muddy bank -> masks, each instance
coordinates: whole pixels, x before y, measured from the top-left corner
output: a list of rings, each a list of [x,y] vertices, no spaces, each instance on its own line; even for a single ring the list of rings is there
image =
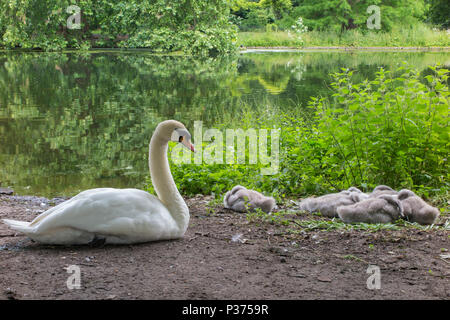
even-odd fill
[[[142,244],[93,248],[84,246],[43,246],[15,233],[0,222],[0,299],[448,299],[450,295],[450,275],[449,260],[442,258],[442,254],[449,251],[449,232],[442,230],[421,230],[410,228],[400,230],[384,230],[375,232],[336,230],[329,231],[298,229],[294,232],[287,226],[248,220],[243,214],[234,213],[221,207],[208,205],[210,198],[200,196],[186,200],[191,212],[190,226],[183,239]],[[51,199],[0,195],[0,218],[31,220],[41,212],[66,199],[61,198]],[[80,268],[81,289],[69,289],[66,284],[69,277],[68,267],[74,265]],[[370,264],[380,267],[380,289],[368,289],[367,281],[371,274],[366,272]],[[295,219],[320,219],[310,215],[298,215]]]

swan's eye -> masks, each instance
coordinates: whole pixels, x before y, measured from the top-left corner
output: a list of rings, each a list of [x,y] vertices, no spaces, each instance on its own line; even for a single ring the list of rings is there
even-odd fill
[[[180,136],[178,142],[180,142],[180,144],[183,140],[183,136]]]

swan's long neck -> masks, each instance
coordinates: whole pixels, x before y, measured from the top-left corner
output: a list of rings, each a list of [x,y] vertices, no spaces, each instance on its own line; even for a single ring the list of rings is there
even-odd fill
[[[186,231],[189,221],[189,210],[184,200],[180,194],[173,179],[170,169],[167,157],[168,142],[163,140],[156,131],[150,142],[149,151],[149,165],[152,182],[155,190],[159,198],[169,211],[183,233]]]

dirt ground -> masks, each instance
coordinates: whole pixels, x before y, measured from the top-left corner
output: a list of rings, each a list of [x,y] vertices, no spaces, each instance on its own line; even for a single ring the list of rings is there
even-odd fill
[[[399,231],[308,231],[292,234],[283,226],[257,222],[249,222],[244,215],[224,209],[219,205],[211,212],[207,206],[208,199],[202,196],[186,200],[191,212],[190,226],[183,239],[134,245],[94,247],[82,246],[48,246],[40,245],[16,233],[0,222],[0,299],[286,299],[450,299],[450,261],[442,258],[441,254],[449,251],[449,231],[426,231],[409,228]],[[48,200],[44,198],[4,196],[0,197],[0,217],[31,221],[34,216],[65,199]],[[80,269],[81,289],[68,289],[66,282],[71,275],[66,271],[69,265],[77,265]],[[371,274],[366,272],[370,264],[380,267],[381,289],[368,289],[367,281]]]

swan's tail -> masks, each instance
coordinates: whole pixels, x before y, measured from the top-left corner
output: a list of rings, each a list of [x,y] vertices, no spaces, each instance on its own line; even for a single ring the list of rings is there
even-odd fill
[[[32,232],[33,228],[29,226],[30,224],[29,222],[14,220],[6,219],[1,220],[11,228],[15,230],[23,233],[28,234]]]

